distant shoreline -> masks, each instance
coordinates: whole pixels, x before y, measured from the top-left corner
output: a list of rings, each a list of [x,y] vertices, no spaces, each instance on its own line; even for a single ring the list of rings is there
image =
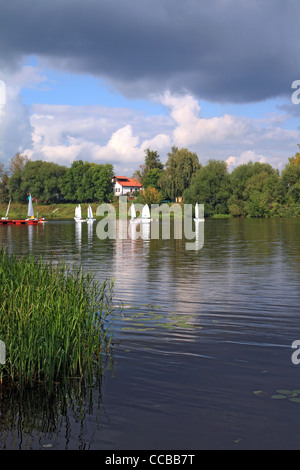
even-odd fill
[[[35,216],[42,217],[48,220],[52,220],[73,219],[75,214],[75,209],[78,203],[70,203],[52,204],[46,205],[33,203],[33,205]],[[8,217],[12,219],[25,219],[27,215],[28,204],[14,203],[12,201]],[[97,208],[103,203],[95,202],[93,203],[81,203],[82,215],[83,218],[87,217],[87,209],[89,204],[91,205],[94,216],[97,220],[103,219],[103,216],[96,216]],[[250,218],[248,217],[236,217],[230,214],[215,214],[204,218],[209,219]],[[5,216],[7,208],[7,203],[0,203],[0,218]],[[299,216],[287,216],[283,217],[277,216],[272,217],[256,217],[263,219],[268,218],[277,219],[281,218],[290,219],[299,218]],[[116,208],[116,215],[118,218],[119,212],[119,203],[110,203]],[[173,218],[174,214],[171,212],[169,217]],[[161,218],[163,214],[159,213],[159,218]],[[131,202],[127,204],[129,209]],[[129,213],[127,218],[130,218]]]

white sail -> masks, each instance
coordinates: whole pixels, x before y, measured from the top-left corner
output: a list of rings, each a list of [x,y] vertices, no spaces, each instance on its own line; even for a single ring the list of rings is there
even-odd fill
[[[33,207],[31,193],[29,196],[28,211],[27,216],[30,217],[34,217],[34,212]]]
[[[130,209],[131,211],[131,219],[135,219],[136,217],[136,212],[134,204],[132,204]]]
[[[89,204],[88,209],[88,214],[87,212],[88,218],[92,219],[93,218],[93,214],[91,206]]]
[[[142,212],[142,218],[145,219],[149,219],[150,217],[150,212],[148,204],[147,204],[143,207]]]
[[[75,218],[81,219],[81,207],[82,206],[78,205],[75,210]]]
[[[6,213],[5,217],[1,219],[7,219],[8,217],[9,210],[10,208],[11,200],[10,198]]]

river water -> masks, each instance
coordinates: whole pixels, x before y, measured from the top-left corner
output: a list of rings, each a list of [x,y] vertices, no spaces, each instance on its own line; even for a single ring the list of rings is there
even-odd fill
[[[97,225],[76,224],[72,221],[49,221],[42,225],[27,227],[20,226],[0,227],[0,245],[5,244],[11,252],[65,260],[69,263],[80,263],[85,270],[90,270],[99,281],[114,279],[115,304],[122,304],[122,313],[114,321],[114,357],[111,365],[107,365],[100,387],[76,391],[76,384],[67,404],[59,395],[46,399],[38,389],[30,392],[20,405],[15,395],[2,393],[0,422],[0,449],[97,449],[101,450],[152,449],[188,450],[215,449],[300,449],[300,366],[292,362],[292,343],[300,338],[300,255],[299,250],[300,220],[207,219],[204,225],[204,246],[200,249],[186,250],[186,239],[175,238],[171,229],[171,239],[131,238],[102,240],[97,235]]]

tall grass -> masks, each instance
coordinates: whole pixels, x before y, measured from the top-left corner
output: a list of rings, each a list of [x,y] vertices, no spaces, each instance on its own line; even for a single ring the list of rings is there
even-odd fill
[[[18,258],[14,255],[9,255],[3,247],[0,252],[0,338],[6,345],[6,363],[0,366],[0,380],[20,385],[33,385],[36,381],[51,385],[70,377],[84,377],[90,379],[102,370],[103,359],[110,347],[109,319],[113,311],[112,300],[112,284],[95,282],[91,275],[83,273],[80,268],[69,268],[63,263],[57,264],[46,262],[42,259],[37,260],[28,255]]]

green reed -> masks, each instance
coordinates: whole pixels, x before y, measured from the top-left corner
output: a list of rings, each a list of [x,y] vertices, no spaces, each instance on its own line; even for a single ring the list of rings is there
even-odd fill
[[[6,363],[0,366],[0,381],[21,385],[30,385],[41,382],[51,385],[66,379],[76,377],[92,379],[94,375],[102,372],[103,359],[109,353],[111,340],[110,327],[110,319],[113,312],[112,299],[112,283],[98,284],[90,274],[83,274],[81,267],[71,268],[64,263],[47,262],[28,255],[18,258],[14,255],[9,255],[3,247],[0,253],[0,340],[4,341],[6,348]]]

